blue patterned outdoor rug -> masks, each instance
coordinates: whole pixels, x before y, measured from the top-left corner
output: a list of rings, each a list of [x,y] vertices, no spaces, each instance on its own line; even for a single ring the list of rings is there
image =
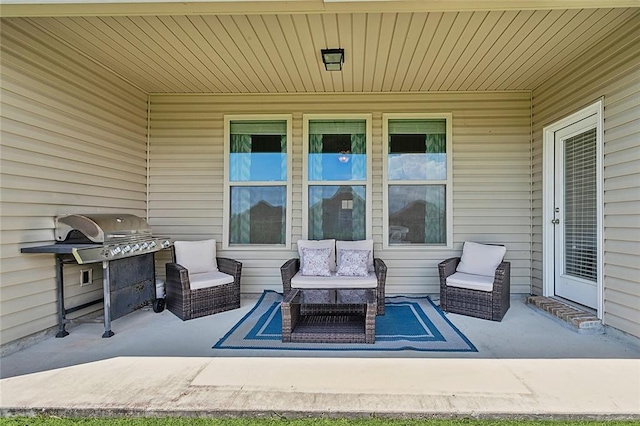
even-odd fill
[[[267,290],[262,295],[254,307],[222,338],[212,347],[216,349],[272,350],[291,351],[405,351],[457,352],[477,352],[475,346],[448,320],[440,309],[427,297],[412,297],[398,296],[386,298],[386,315],[376,317],[376,340],[374,344],[356,343],[352,344],[336,343],[281,343],[281,315],[280,306],[282,294]]]

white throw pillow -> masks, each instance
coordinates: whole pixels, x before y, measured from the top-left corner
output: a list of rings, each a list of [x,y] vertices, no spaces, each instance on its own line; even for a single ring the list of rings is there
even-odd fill
[[[335,239],[327,239],[325,240],[298,240],[297,242],[298,250],[301,262],[303,261],[303,254],[302,249],[305,248],[319,249],[326,248],[330,248],[331,250],[329,262],[330,271],[335,272],[336,270],[335,245]]]
[[[209,240],[193,241],[175,241],[174,246],[176,262],[188,270],[192,274],[218,271],[216,256],[216,242],[214,238]]]
[[[465,241],[460,262],[456,270],[463,273],[488,276],[494,276],[497,268],[505,256],[506,250],[505,246],[488,245]]]
[[[301,249],[303,253],[300,271],[302,275],[309,276],[331,276],[330,265],[330,259],[331,249],[327,248],[315,249],[305,247]]]
[[[369,250],[343,250],[338,251],[340,261],[337,266],[337,270],[336,275],[341,276],[368,276],[369,271],[368,268],[368,260],[370,252]]]
[[[336,250],[338,254],[337,264],[340,264],[340,250],[369,250],[369,254],[367,262],[367,266],[369,271],[374,271],[373,239],[367,239],[369,240],[347,241],[340,241],[340,240],[336,242]]]

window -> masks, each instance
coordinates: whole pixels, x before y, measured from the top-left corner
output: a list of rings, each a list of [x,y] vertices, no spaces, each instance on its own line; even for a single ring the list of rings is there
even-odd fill
[[[225,121],[225,191],[224,248],[239,247],[259,244],[289,246],[290,242],[289,224],[290,212],[290,178],[291,174],[290,155],[291,116],[246,117],[226,116]]]
[[[370,187],[368,180],[370,173],[370,162],[368,157],[370,134],[370,115],[362,115],[339,118],[338,117],[315,116],[305,116],[304,127],[305,185],[303,189],[305,207],[306,239],[318,239],[361,240],[370,237]]]
[[[451,115],[409,115],[385,114],[383,118],[383,136],[386,141],[384,164],[385,186],[385,247],[402,245],[449,246],[452,240],[451,177]]]

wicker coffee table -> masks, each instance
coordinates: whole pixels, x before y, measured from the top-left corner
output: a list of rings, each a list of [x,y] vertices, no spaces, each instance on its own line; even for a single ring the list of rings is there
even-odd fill
[[[282,342],[324,343],[375,343],[375,322],[377,307],[375,289],[366,289],[364,303],[358,306],[351,303],[342,305],[347,309],[326,309],[326,304],[318,304],[316,309],[314,304],[305,304],[305,315],[301,315],[301,295],[306,290],[292,289],[285,297],[281,305],[282,319]],[[349,309],[355,305],[358,309]]]

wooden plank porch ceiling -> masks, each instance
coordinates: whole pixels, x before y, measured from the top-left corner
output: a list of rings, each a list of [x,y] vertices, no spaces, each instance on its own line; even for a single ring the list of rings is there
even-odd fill
[[[16,28],[25,35],[39,28],[149,93],[248,93],[498,91],[533,90],[628,20],[640,21],[640,7],[591,8],[505,9],[446,11],[413,10],[402,2],[385,1],[372,12],[360,11],[359,2],[350,2],[352,11],[340,12],[340,3],[325,2],[322,11],[305,11],[295,6],[312,2],[289,2],[290,13],[284,13],[280,2],[229,2],[223,13],[149,14],[123,5],[122,11],[132,10],[128,16],[109,11],[82,13],[67,4],[68,16],[49,8],[49,16],[28,16],[28,5],[4,5],[2,24]],[[320,58],[320,48],[341,47],[345,49],[345,63],[342,72],[326,72]],[[271,13],[264,5],[261,13],[233,12],[229,5],[243,5],[271,4]],[[178,8],[167,9],[157,5],[160,11],[183,10]],[[191,10],[198,10],[199,3],[191,3]],[[31,44],[34,50],[44,49],[41,45]],[[333,4],[338,12],[327,12]],[[567,6],[576,2],[555,2]],[[397,11],[388,11],[395,3]]]

